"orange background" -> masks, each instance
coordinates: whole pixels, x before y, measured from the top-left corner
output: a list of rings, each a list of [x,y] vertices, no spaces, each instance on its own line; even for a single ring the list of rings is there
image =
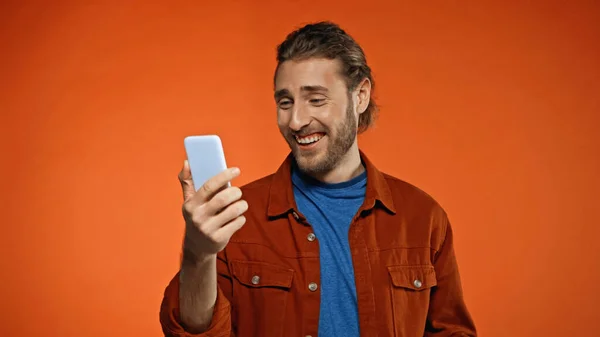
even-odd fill
[[[456,246],[466,297],[481,336],[592,336],[598,333],[600,290],[600,214],[598,207],[600,183],[600,5],[596,2],[441,2],[427,4],[387,2],[348,2],[320,4],[312,1],[225,1],[193,2],[75,4],[64,2],[3,2],[0,8],[1,44],[1,222],[2,300],[0,336],[161,336],[158,314],[163,289],[176,271],[183,228],[180,212],[181,194],[176,176],[184,159],[183,138],[190,134],[217,133],[223,137],[228,163],[243,168],[238,185],[274,171],[288,151],[277,130],[272,85],[276,46],[291,29],[310,20],[330,19],[339,23],[363,45],[376,77],[377,95],[383,111],[376,127],[360,138],[360,145],[381,169],[416,185],[433,195],[450,214],[456,233]]]

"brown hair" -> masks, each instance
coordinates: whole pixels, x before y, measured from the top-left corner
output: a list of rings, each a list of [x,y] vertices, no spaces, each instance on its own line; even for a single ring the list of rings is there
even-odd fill
[[[371,93],[374,91],[374,82],[370,68],[367,64],[366,57],[362,49],[356,41],[336,24],[328,21],[324,21],[306,25],[288,34],[286,38],[277,48],[277,70],[282,63],[289,60],[296,60],[317,57],[340,60],[342,64],[342,74],[345,79],[349,92],[355,89],[365,77],[371,81]],[[358,132],[361,133],[367,130],[374,122],[378,109],[372,95],[367,108],[360,116],[358,123]]]

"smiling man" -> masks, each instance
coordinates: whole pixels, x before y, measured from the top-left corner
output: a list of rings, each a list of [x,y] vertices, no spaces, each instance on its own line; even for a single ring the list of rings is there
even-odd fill
[[[358,146],[357,135],[372,126],[377,108],[372,96],[374,82],[362,48],[336,24],[326,22],[307,25],[291,33],[278,48],[274,84],[278,127],[292,151],[275,173],[239,188],[226,185],[241,172],[233,167],[214,177],[195,193],[187,162],[179,175],[184,194],[183,213],[186,224],[181,269],[166,288],[160,314],[164,336],[476,336],[475,327],[464,302],[453,242],[453,232],[446,213],[434,199],[413,185],[379,171]]]

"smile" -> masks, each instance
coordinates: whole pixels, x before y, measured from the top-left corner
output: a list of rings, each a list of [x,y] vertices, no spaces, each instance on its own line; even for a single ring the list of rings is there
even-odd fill
[[[299,144],[305,145],[309,145],[317,142],[324,137],[325,133],[314,133],[304,136],[294,136],[296,140]]]

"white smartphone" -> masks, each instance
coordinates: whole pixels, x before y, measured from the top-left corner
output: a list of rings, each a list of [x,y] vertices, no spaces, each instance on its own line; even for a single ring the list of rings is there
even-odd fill
[[[208,180],[223,171],[227,169],[223,146],[220,137],[216,135],[201,135],[197,136],[189,136],[184,139],[184,146],[186,151],[189,164],[194,185],[196,192]],[[227,187],[230,187],[230,183],[228,183]]]

